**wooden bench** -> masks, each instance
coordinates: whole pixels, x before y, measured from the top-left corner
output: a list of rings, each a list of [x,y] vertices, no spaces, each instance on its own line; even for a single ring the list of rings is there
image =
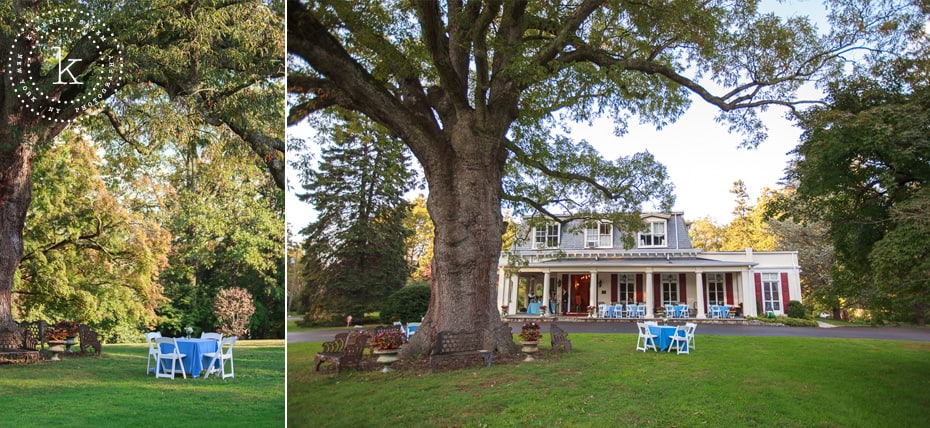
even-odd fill
[[[438,360],[450,358],[463,358],[475,356],[480,356],[489,368],[491,365],[493,355],[492,351],[480,349],[480,341],[477,333],[472,333],[440,331],[429,356],[430,372],[433,373],[435,364]]]
[[[568,333],[563,330],[554,323],[552,323],[550,327],[551,345],[553,351],[559,350],[561,349],[571,353],[572,348],[572,344],[568,338]]]
[[[333,341],[323,343],[323,351],[317,354],[314,361],[315,365],[315,370],[319,371],[321,363],[328,361],[334,363],[337,369],[337,373],[341,372],[342,367],[354,364],[356,370],[358,370],[362,354],[368,342],[368,336],[367,331],[355,331],[350,334],[346,333],[338,333]]]

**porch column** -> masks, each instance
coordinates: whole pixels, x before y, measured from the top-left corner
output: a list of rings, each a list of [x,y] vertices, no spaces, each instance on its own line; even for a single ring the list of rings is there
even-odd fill
[[[515,274],[511,276],[510,295],[510,300],[508,304],[508,314],[516,314],[517,309],[518,289],[519,279],[518,275]]]
[[[498,309],[505,304],[506,300],[506,285],[507,279],[502,270],[498,271],[497,297],[497,301]]]
[[[597,295],[598,297],[597,270],[592,270],[590,273],[589,301],[589,306],[598,307]]]
[[[550,270],[544,270],[544,278],[543,283],[544,281],[543,291],[542,306],[544,306],[548,309],[541,315],[545,316],[548,313],[550,302],[549,298],[550,294]]]
[[[654,317],[653,273],[653,269],[647,269],[645,275],[645,280],[646,312],[646,317],[650,318]]]
[[[742,269],[741,275],[742,299],[744,317],[753,316],[758,316],[756,301],[756,296],[752,272],[750,268]]]
[[[697,311],[696,318],[705,318],[706,316],[704,310],[704,299],[705,291],[703,281],[703,275],[702,271],[696,271],[696,279],[697,301]]]

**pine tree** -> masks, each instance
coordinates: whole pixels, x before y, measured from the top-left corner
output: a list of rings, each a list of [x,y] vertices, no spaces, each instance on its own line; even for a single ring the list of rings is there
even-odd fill
[[[357,320],[367,312],[376,310],[381,301],[405,284],[409,271],[406,255],[406,240],[410,233],[402,223],[409,204],[401,198],[412,182],[403,146],[386,134],[384,130],[356,116],[349,116],[343,121],[323,126],[319,135],[326,140],[318,170],[305,173],[309,179],[304,186],[307,191],[300,199],[312,203],[319,214],[317,221],[309,225],[303,232],[308,238],[304,244],[306,251],[306,274],[310,308],[310,318],[321,321],[336,320],[352,314]]]

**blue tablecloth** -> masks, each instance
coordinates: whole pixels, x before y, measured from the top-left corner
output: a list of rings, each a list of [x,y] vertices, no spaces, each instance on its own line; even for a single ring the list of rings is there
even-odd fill
[[[665,326],[649,325],[648,328],[650,333],[657,336],[655,345],[662,351],[668,350],[667,349],[670,341],[670,337],[677,331],[677,327],[673,326]]]
[[[176,340],[178,347],[178,352],[186,355],[182,360],[186,374],[193,377],[198,377],[204,368],[203,355],[207,353],[217,352],[218,346],[218,341],[211,339],[179,339]],[[166,344],[161,344],[161,352],[169,353],[172,352],[171,346]],[[215,367],[219,368],[219,364],[215,364]],[[166,361],[161,361],[164,366]],[[166,364],[170,364],[169,360]]]
[[[527,314],[540,314],[540,309],[541,303],[537,302],[533,303],[529,303],[527,310]]]

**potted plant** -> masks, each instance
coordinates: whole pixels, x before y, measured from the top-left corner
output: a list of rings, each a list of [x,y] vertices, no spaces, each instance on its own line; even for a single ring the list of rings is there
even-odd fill
[[[71,321],[62,321],[56,324],[55,328],[65,331],[66,335],[66,340],[75,338],[79,332],[79,323]]]
[[[509,305],[508,305],[504,304],[506,305],[501,305],[501,312],[502,316],[506,316],[508,313]]]
[[[382,351],[398,350],[406,341],[406,337],[401,330],[394,328],[384,330],[374,335],[370,341],[372,349]]]
[[[540,308],[540,315],[543,317],[547,316],[547,306],[545,305],[541,305]]]
[[[532,354],[538,352],[538,346],[541,335],[538,324],[534,322],[525,322],[522,327],[519,335],[522,341],[522,347],[521,351],[527,354],[525,361],[533,361]]]
[[[588,306],[587,309],[588,315],[589,317],[593,317],[595,316],[595,312],[597,308],[594,306]]]

